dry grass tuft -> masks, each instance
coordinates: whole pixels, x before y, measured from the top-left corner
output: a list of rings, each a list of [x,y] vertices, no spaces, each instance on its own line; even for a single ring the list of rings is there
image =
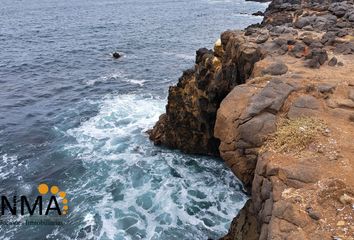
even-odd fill
[[[276,133],[269,137],[267,141],[262,150],[263,151],[269,150],[275,152],[292,152],[296,153],[301,151],[305,149],[320,136],[327,133],[328,129],[326,125],[322,120],[314,118],[306,117],[302,117],[292,120],[284,119],[278,124]]]

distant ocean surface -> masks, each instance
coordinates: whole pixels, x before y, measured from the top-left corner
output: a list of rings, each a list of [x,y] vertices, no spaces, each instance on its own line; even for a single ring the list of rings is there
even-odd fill
[[[211,48],[221,32],[227,29],[241,29],[252,23],[260,22],[262,17],[253,17],[251,13],[266,9],[265,4],[235,0],[91,0],[60,1],[45,0],[1,0],[0,14],[0,193],[7,196],[24,194],[34,197],[37,185],[43,182],[58,186],[66,191],[69,202],[68,216],[63,217],[65,226],[12,226],[0,225],[0,239],[179,239],[197,239],[218,238],[226,233],[232,219],[243,205],[246,199],[240,183],[220,160],[207,157],[185,155],[178,151],[154,146],[148,139],[145,131],[151,128],[165,108],[168,86],[176,83],[183,70],[193,66],[195,51],[201,47]],[[124,54],[120,60],[112,59],[111,54],[114,50]],[[18,219],[13,216],[1,216],[0,221],[7,218]],[[18,216],[20,220],[29,216]]]

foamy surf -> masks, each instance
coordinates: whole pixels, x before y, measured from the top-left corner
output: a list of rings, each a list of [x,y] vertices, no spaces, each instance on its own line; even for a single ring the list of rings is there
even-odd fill
[[[145,131],[153,126],[160,114],[164,111],[165,101],[151,97],[135,95],[120,95],[113,97],[108,97],[102,103],[98,114],[83,123],[79,127],[66,131],[69,135],[76,139],[76,144],[67,144],[66,149],[82,161],[87,172],[72,189],[81,200],[72,214],[79,213],[85,213],[75,238],[80,239],[91,237],[99,239],[197,239],[216,238],[225,234],[232,219],[237,212],[243,205],[246,198],[240,191],[241,186],[229,170],[219,161],[210,158],[184,155],[177,151],[173,151],[153,146],[147,137]]]
[[[178,59],[181,59],[189,61],[194,61],[195,59],[195,55],[191,54],[178,53],[168,52],[164,52],[162,53],[168,56],[173,56]]]
[[[3,180],[10,178],[17,178],[18,180],[22,180],[21,172],[27,170],[27,163],[18,161],[18,157],[15,155],[10,155],[5,153],[5,154],[0,155],[1,162],[0,169],[0,179]]]
[[[129,76],[129,75],[121,71],[119,71],[117,72],[111,73],[100,77],[95,79],[85,80],[83,82],[84,84],[89,86],[93,86],[100,83],[104,83],[110,81],[119,81],[132,84],[133,85],[137,85],[140,87],[144,86],[144,83],[147,81],[143,79],[134,79],[130,77]]]

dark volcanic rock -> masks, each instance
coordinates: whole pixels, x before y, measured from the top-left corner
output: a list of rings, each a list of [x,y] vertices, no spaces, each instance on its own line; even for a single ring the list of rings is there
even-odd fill
[[[254,13],[251,14],[254,16],[264,16],[264,13],[262,11],[258,11]]]
[[[292,57],[300,58],[306,55],[305,54],[306,47],[303,43],[297,42],[296,43],[296,44],[291,46],[290,48],[289,55],[294,56]]]
[[[288,66],[287,68],[286,64],[278,62],[279,63],[274,63],[269,66],[262,71],[264,75],[265,74],[276,75],[281,75],[285,74],[288,70]]]
[[[354,44],[349,42],[347,43],[343,43],[337,44],[335,49],[334,52],[338,54],[345,54],[343,55],[352,54],[350,53],[354,52]]]
[[[350,22],[354,22],[354,9],[349,9],[351,10],[348,10],[344,17],[350,21]]]
[[[302,29],[306,31],[312,31],[315,29],[310,25],[303,27]]]
[[[320,64],[318,58],[315,58],[308,60],[306,64],[307,67],[316,69],[320,68]]]
[[[297,34],[297,31],[294,29],[290,27],[284,26],[275,26],[270,29],[270,31],[272,36],[278,36],[282,34],[293,34],[293,35]]]
[[[326,14],[328,15],[318,16],[315,19],[315,21],[313,25],[312,25],[314,29],[320,30],[322,31],[326,31],[331,27],[336,24],[337,20],[337,17],[332,15],[330,15]]]
[[[316,41],[314,38],[306,36],[307,37],[305,37],[301,40],[308,46],[309,46],[314,42]]]
[[[343,37],[349,34],[349,31],[346,29],[338,29],[336,32],[336,36],[339,37]]]
[[[335,57],[333,57],[329,60],[328,65],[331,66],[335,66],[337,63],[337,58]]]
[[[346,14],[347,10],[350,7],[344,2],[336,2],[332,4],[329,7],[329,11],[330,11],[336,16],[340,18],[344,16]]]
[[[335,41],[336,36],[334,32],[326,32],[322,37],[321,42],[322,44],[327,45],[333,45]]]
[[[323,44],[319,41],[315,41],[317,40],[313,41],[314,42],[310,43],[309,47],[312,49],[319,48],[323,48]]]
[[[203,56],[206,56],[204,55],[209,54],[209,56],[213,54],[213,51],[206,48],[201,48],[197,50],[196,53],[196,58],[195,63],[198,64],[201,62],[202,62],[203,58]]]
[[[115,52],[112,54],[113,58],[119,59],[118,58],[122,57],[122,55],[120,53],[116,52]]]
[[[324,93],[333,93],[334,88],[335,90],[335,85],[329,84],[319,84],[317,88],[319,92]]]
[[[328,59],[328,55],[325,49],[322,49],[316,48],[311,50],[310,55],[309,53],[306,57],[306,59],[310,59],[307,62],[307,66],[311,68],[318,68],[325,63]]]
[[[294,26],[301,29],[306,26],[311,25],[311,23],[313,23],[315,19],[314,17],[310,16],[306,17],[303,17],[298,20],[294,23]]]
[[[306,211],[311,218],[317,221],[320,220],[320,214],[313,210],[312,207],[308,207],[307,206]]]
[[[311,51],[311,52],[309,56],[309,58],[318,58],[318,60],[321,66],[322,65],[328,60],[328,58],[327,51],[324,49],[314,49],[312,50]]]

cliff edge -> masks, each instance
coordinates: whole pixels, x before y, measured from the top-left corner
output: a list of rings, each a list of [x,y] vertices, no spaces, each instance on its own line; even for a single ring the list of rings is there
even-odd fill
[[[273,0],[267,9],[262,23],[250,26],[243,31],[227,31],[223,33],[212,51],[204,48],[197,51],[195,67],[184,72],[177,85],[170,87],[166,111],[150,132],[150,138],[157,144],[180,149],[184,152],[220,156],[243,183],[251,195],[250,199],[232,223],[228,234],[222,240],[283,239],[291,240],[300,239],[354,239],[354,88],[354,1],[323,1]]]

